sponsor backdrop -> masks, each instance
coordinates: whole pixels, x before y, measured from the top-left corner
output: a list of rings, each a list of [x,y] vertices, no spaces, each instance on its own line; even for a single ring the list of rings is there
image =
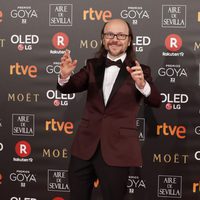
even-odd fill
[[[75,72],[84,66],[85,59],[93,57],[101,43],[100,32],[105,21],[114,18],[121,18],[127,20],[131,25],[135,36],[134,44],[139,62],[151,66],[153,77],[162,95],[162,105],[160,109],[153,109],[143,105],[136,122],[139,132],[144,161],[143,167],[131,170],[127,186],[127,199],[144,200],[175,199],[194,200],[200,199],[200,179],[199,175],[200,157],[200,94],[200,6],[199,1],[170,1],[158,0],[155,5],[153,0],[145,1],[137,0],[111,1],[51,0],[40,1],[22,0],[13,0],[11,5],[8,1],[0,0],[0,9],[0,112],[0,199],[5,200],[69,200],[70,188],[68,184],[68,167],[70,156],[70,147],[80,120],[85,101],[85,93],[77,94],[60,94],[56,89],[57,76],[59,72],[60,59],[66,48],[70,48],[72,59],[78,59],[78,66]],[[93,200],[101,200],[100,183],[98,179],[94,184]]]

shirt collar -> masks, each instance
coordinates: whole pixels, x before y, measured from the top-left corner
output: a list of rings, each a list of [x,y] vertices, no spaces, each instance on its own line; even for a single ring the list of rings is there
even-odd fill
[[[123,53],[120,57],[113,59],[111,58],[109,52],[107,55],[107,59],[108,58],[113,61],[117,61],[117,60],[121,59],[122,63],[123,63],[125,59],[127,54],[125,53]]]

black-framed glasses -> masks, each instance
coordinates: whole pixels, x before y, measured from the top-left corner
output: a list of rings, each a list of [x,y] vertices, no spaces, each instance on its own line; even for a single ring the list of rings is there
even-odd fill
[[[118,40],[125,40],[129,35],[121,33],[116,34],[109,32],[107,33],[103,33],[104,37],[107,39],[114,39],[115,35],[116,36]]]

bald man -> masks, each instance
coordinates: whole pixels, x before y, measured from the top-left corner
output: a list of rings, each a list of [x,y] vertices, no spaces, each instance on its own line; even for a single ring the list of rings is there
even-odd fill
[[[72,71],[77,67],[77,60],[71,58],[69,49],[61,58],[61,72],[58,79],[57,88],[61,93],[72,93],[81,92],[87,90],[87,98],[84,112],[81,121],[74,139],[71,151],[71,157],[69,169],[69,181],[71,192],[71,200],[90,200],[94,181],[98,178],[100,181],[100,186],[104,200],[123,200],[126,193],[129,170],[130,167],[142,167],[142,159],[141,150],[136,127],[136,119],[139,109],[141,100],[150,106],[159,107],[161,103],[161,97],[152,80],[150,69],[148,66],[140,64],[135,57],[135,53],[133,49],[133,35],[129,24],[121,19],[113,19],[103,25],[101,33],[102,44],[95,58],[87,60],[86,65],[77,73],[72,75]]]

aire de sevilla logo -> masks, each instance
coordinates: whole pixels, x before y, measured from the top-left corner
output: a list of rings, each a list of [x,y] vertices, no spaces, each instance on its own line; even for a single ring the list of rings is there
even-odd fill
[[[175,52],[179,50],[182,46],[182,40],[180,36],[176,34],[171,34],[167,36],[165,40],[165,45],[168,50],[172,52]]]
[[[55,48],[60,50],[64,49],[68,46],[69,42],[69,38],[68,35],[62,32],[59,32],[55,34],[52,39],[52,43]]]
[[[29,156],[31,152],[31,148],[30,144],[26,141],[20,141],[16,143],[15,147],[15,151],[18,156],[22,158]]]

